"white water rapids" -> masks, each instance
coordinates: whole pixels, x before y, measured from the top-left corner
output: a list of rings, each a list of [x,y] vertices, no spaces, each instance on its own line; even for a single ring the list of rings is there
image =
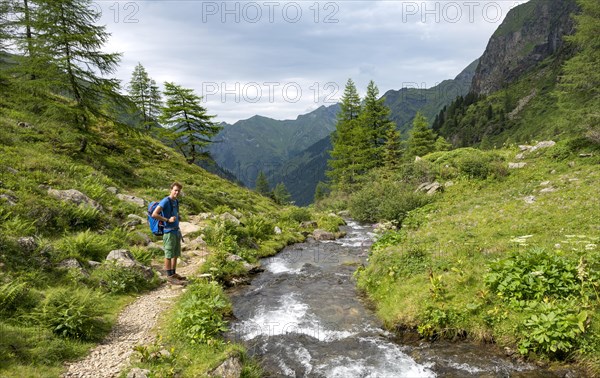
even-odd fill
[[[451,346],[442,351],[434,350],[425,343],[417,347],[397,344],[393,335],[383,329],[380,322],[357,293],[353,273],[360,264],[364,264],[374,235],[369,227],[350,222],[345,228],[347,236],[339,240],[324,242],[312,240],[288,247],[276,256],[261,261],[265,271],[254,278],[251,285],[234,289],[231,294],[236,321],[232,323],[228,338],[245,344],[250,354],[259,360],[268,376],[279,377],[391,377],[480,376],[499,377],[530,371],[530,366],[518,366],[497,356],[484,354],[476,347],[469,347],[463,351]],[[415,361],[414,354],[425,357]]]

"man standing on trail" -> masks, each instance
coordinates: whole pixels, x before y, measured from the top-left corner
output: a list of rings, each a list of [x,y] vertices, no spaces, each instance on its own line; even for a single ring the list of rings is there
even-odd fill
[[[165,222],[164,228],[163,243],[165,254],[165,260],[164,264],[168,282],[175,284],[182,284],[186,277],[181,276],[176,273],[177,258],[181,255],[181,232],[179,228],[180,215],[179,210],[179,203],[177,199],[183,186],[177,182],[171,183],[171,190],[169,195],[160,201],[152,214],[152,218]]]

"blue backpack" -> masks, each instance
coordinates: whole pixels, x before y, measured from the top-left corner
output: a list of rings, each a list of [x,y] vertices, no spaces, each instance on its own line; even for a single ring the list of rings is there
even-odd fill
[[[158,236],[162,236],[164,233],[164,222],[156,219],[152,217],[152,215],[154,211],[159,204],[159,202],[155,201],[149,202],[147,214],[148,216],[148,223],[151,231],[154,235]],[[161,214],[162,216],[162,211]]]

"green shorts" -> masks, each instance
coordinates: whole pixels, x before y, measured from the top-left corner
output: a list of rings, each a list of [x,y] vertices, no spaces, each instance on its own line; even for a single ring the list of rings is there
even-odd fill
[[[165,253],[165,258],[170,259],[170,258],[179,257],[181,254],[181,240],[180,231],[172,231],[163,235],[163,245]]]

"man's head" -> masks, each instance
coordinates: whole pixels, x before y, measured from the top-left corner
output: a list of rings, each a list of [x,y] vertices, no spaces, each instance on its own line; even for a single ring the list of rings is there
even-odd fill
[[[181,184],[177,182],[173,182],[171,185],[170,197],[173,199],[177,198],[181,191],[182,187],[182,185]]]

